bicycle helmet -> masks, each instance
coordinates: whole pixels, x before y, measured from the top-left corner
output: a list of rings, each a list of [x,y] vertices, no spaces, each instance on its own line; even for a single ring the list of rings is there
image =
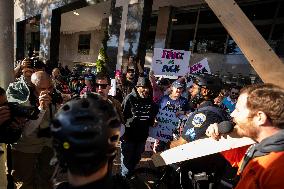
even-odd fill
[[[213,75],[207,74],[201,74],[197,75],[191,75],[193,82],[194,83],[200,87],[202,87],[210,90],[206,97],[207,100],[213,100],[219,93],[222,87],[222,80],[219,78]],[[205,100],[205,95],[204,97],[202,93],[201,95],[201,90],[199,90],[197,95],[191,99],[194,104],[198,104]]]
[[[120,128],[120,124],[119,117],[111,102],[107,100],[103,100],[99,94],[87,93],[84,96],[73,99],[61,107],[51,124],[51,131],[53,138],[53,146],[55,149],[57,157],[61,166],[66,167],[71,173],[81,175],[89,175],[95,172],[108,161],[113,159],[117,152],[117,145],[119,140]]]

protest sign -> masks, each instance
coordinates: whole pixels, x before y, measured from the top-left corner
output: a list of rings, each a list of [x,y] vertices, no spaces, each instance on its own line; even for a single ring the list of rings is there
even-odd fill
[[[197,63],[191,66],[190,67],[189,73],[206,73],[211,74],[210,68],[208,62],[207,58],[204,58],[204,59]]]
[[[115,96],[116,94],[116,80],[115,79],[111,79],[111,89],[109,91],[108,95]]]
[[[179,119],[176,115],[176,112],[180,110],[180,107],[177,103],[176,105],[172,104],[169,102],[164,106],[160,108],[158,113],[156,117],[156,119],[158,122],[156,126],[154,127],[150,127],[149,134],[150,137],[163,141],[167,142],[173,139],[173,131],[177,128],[179,123]]]
[[[155,75],[159,75],[184,76],[187,72],[189,64],[190,56],[190,51],[179,50],[167,49],[155,48],[154,51],[153,59],[152,64],[152,71],[153,69]]]
[[[251,138],[245,137],[240,137],[236,132],[232,132],[227,134],[222,135],[220,139],[216,140],[212,138],[203,138],[184,144],[167,150],[160,153],[156,153],[151,157],[153,162],[156,167],[168,165],[197,158],[204,156],[221,152],[245,146],[248,146],[255,143]]]

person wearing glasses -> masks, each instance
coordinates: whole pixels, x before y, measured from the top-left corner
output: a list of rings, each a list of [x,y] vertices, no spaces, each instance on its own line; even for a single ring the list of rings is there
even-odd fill
[[[95,92],[101,95],[104,100],[108,100],[111,101],[111,102],[115,108],[119,116],[120,120],[122,124],[124,123],[123,118],[121,106],[121,103],[117,100],[108,94],[110,89],[111,89],[111,81],[109,76],[101,72],[96,75]]]
[[[228,96],[223,99],[221,103],[220,107],[224,110],[229,114],[230,114],[234,111],[236,104],[240,91],[241,88],[239,86],[233,85],[235,86],[232,86]]]

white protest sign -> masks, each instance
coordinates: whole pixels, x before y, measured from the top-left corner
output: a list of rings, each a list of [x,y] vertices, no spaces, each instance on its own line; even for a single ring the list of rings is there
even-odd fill
[[[164,109],[160,109],[156,117],[158,123],[156,127],[150,127],[149,134],[149,136],[162,141],[166,142],[173,139],[173,130],[175,130],[178,126],[179,120],[176,116],[176,111],[172,109],[166,108],[162,108]]]
[[[207,58],[204,58],[204,59],[197,63],[191,66],[190,65],[190,69],[189,72],[192,73],[206,73],[211,74],[210,68],[208,62]]]
[[[108,95],[115,96],[116,94],[116,80],[115,79],[111,79],[111,89],[109,91]]]
[[[152,71],[153,69],[155,75],[166,75],[183,76],[186,74],[188,69],[190,57],[190,51],[178,50],[169,49],[155,48],[154,51],[153,59],[152,64]]]
[[[219,140],[217,140],[210,138],[203,138],[175,147],[160,153],[155,154],[151,157],[155,166],[157,167],[171,164],[184,161],[201,157],[216,153],[241,147],[250,145],[256,142],[247,137],[242,137],[238,136],[235,132],[231,132],[222,136]]]

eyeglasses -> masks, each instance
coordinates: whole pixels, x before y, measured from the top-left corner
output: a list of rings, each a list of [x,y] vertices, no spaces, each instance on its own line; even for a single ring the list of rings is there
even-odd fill
[[[103,89],[106,89],[108,85],[109,84],[100,84],[96,83],[95,86],[96,88],[100,88],[99,87]]]
[[[231,92],[232,95],[239,95],[239,92]]]

